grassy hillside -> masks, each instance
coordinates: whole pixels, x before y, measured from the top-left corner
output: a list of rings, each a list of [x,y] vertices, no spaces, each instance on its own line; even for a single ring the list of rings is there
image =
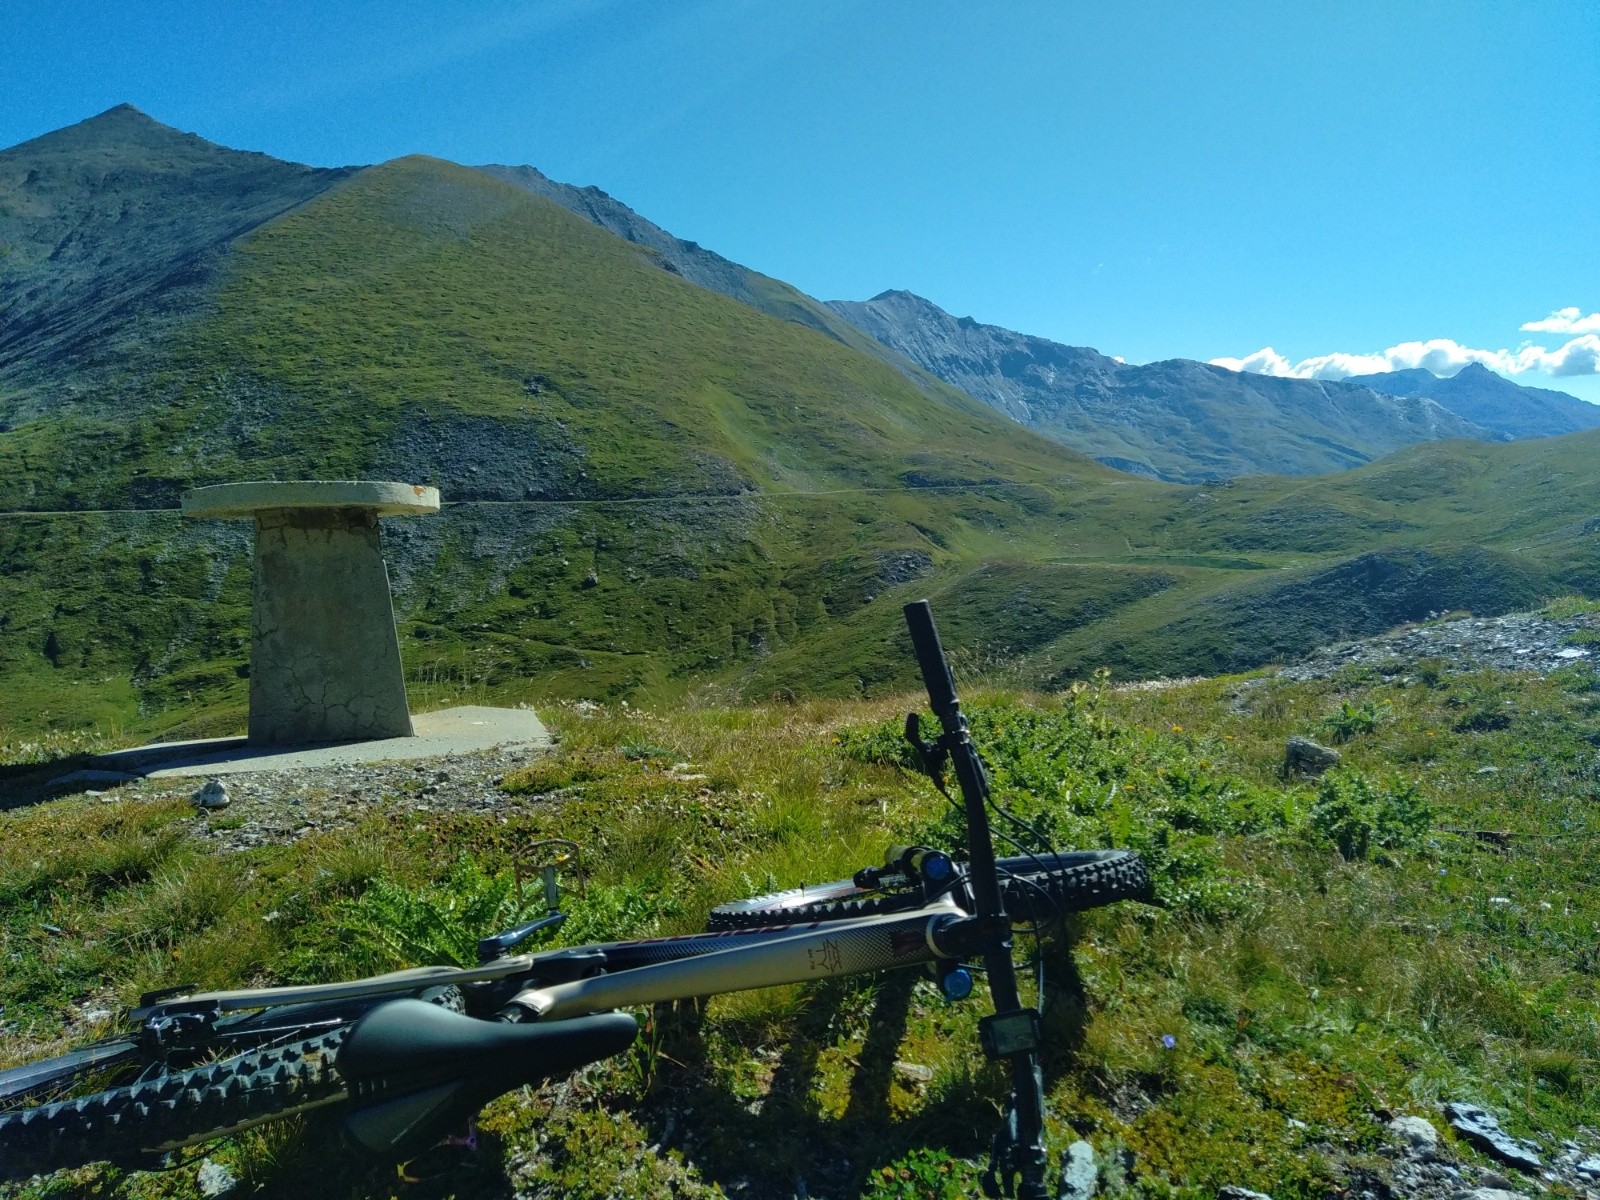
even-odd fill
[[[1014,660],[1019,679],[1055,682],[1103,665],[1138,676],[1238,669],[1450,607],[1496,612],[1557,591],[1599,587],[1587,526],[1600,499],[1584,461],[1596,435],[1495,447],[1453,443],[1416,450],[1350,474],[1316,480],[1254,479],[1202,490],[1125,477],[1029,433],[968,396],[919,388],[893,368],[800,324],[778,320],[660,270],[648,252],[525,190],[434,159],[411,158],[358,172],[239,239],[212,266],[210,291],[126,358],[53,382],[94,396],[0,431],[0,740],[91,728],[104,738],[236,728],[246,689],[248,529],[123,510],[171,507],[186,486],[247,478],[380,477],[438,484],[449,506],[441,517],[388,523],[390,555],[412,692],[421,706],[459,697],[664,696],[713,685],[742,694],[868,694],[911,681],[905,663],[887,649],[900,598],[932,593],[980,653]],[[0,402],[22,395],[4,376]]]
[[[1224,1183],[1289,1200],[1404,1189],[1382,1123],[1405,1112],[1433,1120],[1467,1187],[1493,1165],[1442,1129],[1444,1100],[1480,1102],[1551,1156],[1563,1136],[1597,1150],[1594,922],[1600,921],[1587,850],[1595,837],[1600,685],[1586,668],[1554,676],[1459,674],[1425,663],[1387,679],[1358,670],[1310,684],[1235,677],[1152,691],[979,692],[970,708],[1000,798],[1069,846],[1135,845],[1149,858],[1166,908],[1123,905],[1077,918],[1044,955],[1052,1149],[1080,1135],[1096,1147],[1108,1196],[1209,1200]],[[8,1059],[51,1045],[69,1008],[109,1007],[164,984],[327,979],[472,944],[457,915],[538,836],[578,839],[591,873],[565,933],[569,941],[696,929],[714,901],[847,874],[896,841],[952,843],[944,801],[898,766],[900,698],[733,707],[553,707],[562,749],[505,777],[503,802],[491,812],[416,811],[421,783],[359,798],[356,826],[230,854],[200,835],[182,795],[149,782],[109,803],[69,799],[0,817],[0,936],[13,964],[0,981]],[[714,999],[701,1014],[658,1012],[639,1048],[579,1083],[502,1100],[482,1123],[483,1149],[469,1162],[417,1183],[362,1165],[313,1120],[209,1150],[263,1196],[681,1196],[809,1194],[877,1199],[968,1196],[1004,1081],[976,1050],[977,1004],[949,1007],[917,973]],[[14,1196],[193,1197],[194,1159],[158,1176],[99,1170],[13,1192]],[[1290,733],[1340,741],[1345,764],[1322,781],[1284,781],[1277,768]]]
[[[1113,473],[1005,423],[975,401],[937,403],[895,371],[816,332],[770,318],[657,270],[640,250],[545,201],[466,169],[417,158],[366,171],[239,244],[209,314],[151,354],[161,365],[125,379],[126,401],[114,419],[83,412],[25,422],[0,435],[1,505],[16,510],[84,510],[173,502],[183,486],[236,478],[386,476],[439,484],[450,501],[483,501],[391,532],[414,679],[491,684],[536,674],[556,691],[612,693],[759,653],[882,589],[876,579],[1018,546],[1027,554],[1060,547],[1069,497],[1113,482]],[[239,529],[184,529],[173,516],[15,517],[0,534],[6,674],[17,681],[2,725],[71,722],[75,699],[117,679],[107,705],[125,729],[170,707],[238,713],[247,565]]]
[[[104,429],[80,427],[44,444],[59,427],[14,429],[0,503],[9,508],[115,507],[127,503],[131,479],[159,471],[202,482],[255,474],[336,477],[390,465],[424,472],[452,498],[613,497],[1004,478],[1032,482],[1107,475],[1101,467],[994,419],[977,401],[938,405],[896,372],[811,331],[772,319],[657,270],[638,249],[541,199],[473,171],[418,157],[371,169],[256,233],[237,248],[213,312],[170,348],[161,378],[145,381],[144,428],[130,431],[108,456]],[[485,418],[496,423],[494,448],[471,436]],[[60,458],[77,460],[61,480]]]

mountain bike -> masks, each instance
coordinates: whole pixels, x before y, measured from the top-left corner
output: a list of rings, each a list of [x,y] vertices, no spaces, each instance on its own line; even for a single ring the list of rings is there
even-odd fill
[[[979,1023],[984,1053],[1010,1062],[1013,1087],[1004,1122],[993,1143],[985,1191],[1036,1200],[1046,1195],[1039,1013],[1020,1002],[1012,954],[1014,929],[1039,930],[1065,915],[1125,899],[1151,899],[1150,881],[1138,856],[1125,850],[1026,853],[996,860],[988,817],[992,803],[925,600],[905,607],[915,649],[943,733],[926,743],[913,713],[906,734],[941,791],[947,763],[961,786],[968,841],[965,863],[932,846],[898,847],[850,879],[718,905],[704,933],[513,954],[519,946],[566,919],[559,910],[479,942],[476,967],[430,966],[332,984],[150,994],[125,1016],[126,1033],[54,1058],[0,1072],[0,1180],[103,1160],[149,1166],[166,1153],[291,1115],[342,1106],[342,1128],[354,1144],[380,1155],[405,1159],[466,1128],[483,1105],[510,1089],[560,1076],[626,1050],[637,1033],[636,1019],[619,1009],[737,991],[925,964],[947,1000],[963,1000],[974,991],[973,967],[983,965],[995,1010]]]

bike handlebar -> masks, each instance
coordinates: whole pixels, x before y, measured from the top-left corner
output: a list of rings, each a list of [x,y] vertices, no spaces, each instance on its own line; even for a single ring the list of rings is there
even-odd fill
[[[958,704],[953,680],[933,618],[929,602],[925,599],[906,604],[903,611],[914,650],[935,716],[945,723],[948,714],[953,714]]]

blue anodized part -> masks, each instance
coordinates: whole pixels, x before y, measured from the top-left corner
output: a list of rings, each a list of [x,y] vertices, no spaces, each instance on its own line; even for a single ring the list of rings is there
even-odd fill
[[[940,991],[947,1001],[954,1002],[966,999],[973,992],[974,980],[970,971],[964,966],[957,965],[940,973],[938,981]]]

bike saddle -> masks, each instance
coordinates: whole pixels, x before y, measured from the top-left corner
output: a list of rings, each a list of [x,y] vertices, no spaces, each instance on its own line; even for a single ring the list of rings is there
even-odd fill
[[[338,1053],[336,1067],[349,1085],[353,1110],[344,1123],[347,1131],[359,1144],[375,1152],[394,1153],[420,1148],[500,1094],[515,1087],[562,1075],[625,1050],[637,1035],[637,1021],[625,1013],[608,1013],[540,1024],[507,1024],[470,1018],[420,1000],[404,999],[379,1006],[355,1024]]]

